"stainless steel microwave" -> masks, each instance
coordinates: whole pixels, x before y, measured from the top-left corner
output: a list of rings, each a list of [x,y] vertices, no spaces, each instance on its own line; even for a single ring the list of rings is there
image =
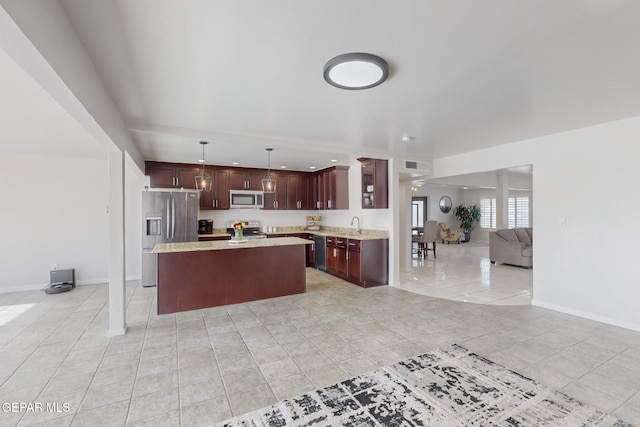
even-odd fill
[[[262,191],[242,190],[230,190],[230,208],[264,208],[264,195]]]

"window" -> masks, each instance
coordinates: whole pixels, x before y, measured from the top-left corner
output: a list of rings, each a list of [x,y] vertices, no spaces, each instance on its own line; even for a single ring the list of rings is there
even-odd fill
[[[496,228],[496,198],[486,198],[484,199],[480,199],[480,209],[481,213],[480,228]]]
[[[530,198],[526,196],[524,197],[508,197],[508,228],[530,227]],[[497,228],[496,220],[497,218],[496,205],[496,198],[487,198],[480,200],[481,219],[480,224],[480,228]]]
[[[508,228],[529,227],[529,197],[510,197],[508,200]]]

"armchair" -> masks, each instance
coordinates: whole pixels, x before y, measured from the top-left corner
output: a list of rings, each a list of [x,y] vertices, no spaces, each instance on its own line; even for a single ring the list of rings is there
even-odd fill
[[[464,233],[460,230],[453,230],[449,229],[448,225],[444,223],[439,223],[439,235],[442,243],[444,244],[445,242],[449,243],[454,242],[460,244],[464,237]]]

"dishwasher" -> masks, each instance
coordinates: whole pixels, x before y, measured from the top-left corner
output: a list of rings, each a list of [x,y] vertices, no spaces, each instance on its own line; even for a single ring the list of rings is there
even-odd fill
[[[314,236],[315,254],[315,267],[319,270],[326,272],[326,236],[320,236],[316,235]]]

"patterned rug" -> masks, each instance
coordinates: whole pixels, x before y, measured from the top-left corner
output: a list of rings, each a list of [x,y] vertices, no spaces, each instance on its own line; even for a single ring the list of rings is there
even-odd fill
[[[517,426],[632,426],[590,406],[507,369],[461,347],[455,345],[446,349],[436,350],[354,378],[227,420],[216,426],[354,426]]]

